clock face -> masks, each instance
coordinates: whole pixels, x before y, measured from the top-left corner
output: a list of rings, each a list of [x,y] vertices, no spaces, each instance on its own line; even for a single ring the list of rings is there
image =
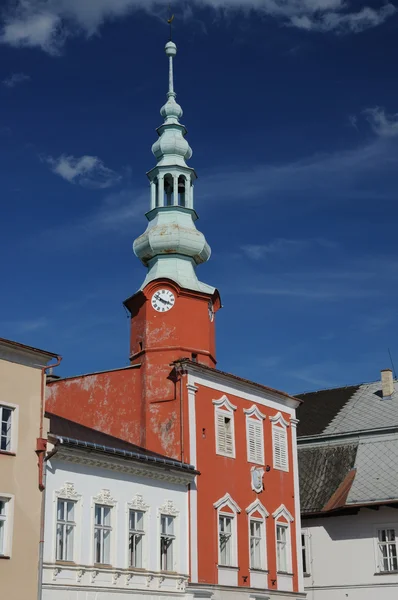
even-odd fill
[[[174,306],[175,302],[175,297],[173,293],[169,290],[165,289],[161,289],[156,291],[153,295],[151,301],[152,306],[156,311],[161,312],[165,312],[169,310]]]
[[[212,322],[214,318],[214,312],[213,303],[210,301],[209,300],[208,307],[208,312],[210,321]]]

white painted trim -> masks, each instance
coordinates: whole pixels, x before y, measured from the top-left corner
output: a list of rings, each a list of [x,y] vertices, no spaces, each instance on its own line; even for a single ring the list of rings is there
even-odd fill
[[[53,561],[57,562],[57,533],[58,511],[58,500],[71,501],[75,503],[74,512],[75,528],[73,542],[72,562],[80,563],[81,558],[80,554],[81,550],[81,542],[80,538],[81,530],[82,495],[77,493],[73,484],[75,483],[65,482],[62,488],[53,492],[53,536],[52,553]]]
[[[246,509],[246,512],[248,516],[248,521],[249,563],[249,567],[251,571],[260,570],[267,570],[268,566],[267,540],[266,527],[266,518],[270,515],[259,499],[257,499],[250,504]],[[260,552],[261,563],[261,567],[253,567],[251,564],[250,534],[250,520],[261,522],[261,535],[263,543]],[[262,515],[262,518],[254,517],[253,518],[252,514],[257,511]]]
[[[197,491],[196,478],[190,485],[189,492],[189,508],[190,530],[190,567],[191,583],[198,583],[198,542]],[[187,386],[188,394],[188,418],[189,440],[189,463],[197,468],[197,442],[196,419],[196,393],[199,389],[191,382],[191,376],[188,375],[188,381]]]
[[[246,419],[245,423],[246,435],[247,460],[249,463],[263,465],[265,464],[264,436],[264,427],[263,422],[265,417],[261,416],[259,417],[255,417],[253,411],[251,415],[247,414],[249,412],[245,410],[246,414]],[[261,455],[260,460],[256,460],[250,456],[250,441],[249,426],[250,422],[254,423],[258,426],[259,424],[260,433]],[[254,438],[253,442],[255,447],[255,440]],[[256,432],[256,426],[255,429]]]
[[[398,521],[394,523],[382,523],[373,525],[373,539],[374,545],[375,567],[375,573],[384,573],[388,574],[390,571],[382,571],[380,568],[379,559],[378,536],[378,531],[385,529],[395,529],[395,535],[396,539],[395,543],[398,552]]]
[[[272,423],[272,440],[273,462],[273,468],[277,470],[285,472],[289,472],[289,448],[287,431],[287,427],[283,426],[279,420],[278,422]],[[285,468],[277,465],[276,458],[276,454],[275,450],[276,446],[275,436],[275,432],[284,432],[285,446],[286,463]]]
[[[295,408],[284,404],[286,400],[283,399],[273,400],[264,395],[246,392],[242,390],[241,386],[232,387],[232,386],[220,384],[216,381],[212,381],[196,374],[189,374],[189,381],[196,386],[199,385],[209,388],[213,391],[218,391],[227,395],[234,395],[240,398],[275,410],[280,412],[281,404],[284,406],[283,411],[293,418],[295,415]]]
[[[237,519],[237,515],[240,510],[236,511],[228,503],[228,505],[233,511],[233,513],[223,511],[221,507],[217,509],[217,537],[218,559],[218,568],[238,568],[238,536]],[[220,546],[220,530],[219,517],[221,516],[226,517],[231,519],[231,538],[232,542],[231,546],[231,564],[227,565],[221,565]],[[234,505],[238,505],[232,501]],[[225,506],[226,502],[221,506]]]
[[[232,498],[229,493],[226,493],[225,495],[213,504],[214,508],[219,509],[224,506],[227,505],[233,512],[240,513],[241,511],[240,507],[238,505]]]
[[[296,551],[298,575],[298,589],[300,593],[304,592],[304,583],[302,559],[301,548],[301,521],[300,500],[299,477],[298,455],[297,442],[297,429],[298,419],[294,418],[291,418],[291,437],[292,447],[293,469],[294,495],[294,505],[296,533]]]
[[[286,523],[285,521],[278,521],[278,517],[275,520],[275,528],[274,526],[275,534],[275,550],[277,569],[277,575],[283,573],[287,574],[292,575],[293,568],[292,563],[292,553],[291,530],[291,526],[290,522]],[[277,533],[277,527],[279,526],[283,527],[287,530],[286,537],[287,564],[287,571],[283,572],[278,570],[278,566]]]
[[[250,408],[251,409],[244,409],[244,414],[245,414],[249,417],[255,416],[259,419],[262,420],[266,419],[266,415],[265,415],[259,410],[257,405],[253,404]]]
[[[215,454],[226,457],[235,459],[236,455],[235,434],[235,429],[234,412],[236,409],[228,400],[227,396],[223,396],[219,401],[212,401],[215,406],[214,414],[215,430]],[[224,451],[219,450],[219,439],[218,417],[219,415],[226,416],[231,420],[232,451],[232,453],[222,452]]]
[[[262,514],[264,518],[266,518],[270,515],[266,509],[259,499],[255,499],[246,509],[246,513],[249,515],[253,512],[257,511],[261,514]]]
[[[272,417],[270,417],[270,421],[275,424],[278,423],[279,423],[285,427],[287,427],[289,426],[289,422],[285,420],[283,416],[279,410],[277,413],[277,414]]]
[[[277,520],[282,516],[283,517],[289,522],[293,522],[294,520],[293,516],[291,514],[287,509],[284,504],[281,504],[272,515],[273,518]]]
[[[4,537],[5,541],[4,547],[4,551],[2,555],[11,558],[12,556],[13,529],[14,523],[14,509],[15,497],[13,494],[0,492],[0,499],[6,500],[5,507],[5,533]]]
[[[231,412],[236,410],[237,408],[236,406],[231,403],[226,395],[224,395],[218,400],[213,400],[213,404],[219,408],[224,407],[228,408],[226,409]]]
[[[11,446],[9,450],[5,451],[0,451],[1,452],[8,452],[16,454],[18,449],[18,444],[19,422],[19,405],[11,403],[4,401],[0,401],[0,407],[4,407],[8,408],[12,410],[11,421]]]

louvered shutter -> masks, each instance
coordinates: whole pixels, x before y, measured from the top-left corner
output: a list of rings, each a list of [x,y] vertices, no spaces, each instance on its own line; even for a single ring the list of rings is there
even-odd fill
[[[247,421],[248,450],[248,460],[253,462],[262,463],[264,462],[263,444],[263,425],[260,421],[250,418]]]
[[[223,415],[219,413],[217,413],[217,452],[220,452],[225,453],[226,451],[226,437],[225,420]]]
[[[233,455],[233,442],[232,425],[232,421],[231,417],[226,417],[228,418],[224,418],[225,434],[225,453],[229,455]]]
[[[274,467],[281,470],[288,471],[288,465],[287,442],[287,436],[286,429],[277,426],[273,426],[273,441],[274,463]]]

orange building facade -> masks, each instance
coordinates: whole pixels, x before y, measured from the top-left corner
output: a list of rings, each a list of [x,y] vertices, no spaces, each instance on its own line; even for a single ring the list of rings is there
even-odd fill
[[[219,600],[230,598],[276,598],[280,595],[297,598],[303,593],[296,429],[295,411],[300,401],[284,393],[216,369],[215,326],[216,314],[221,306],[218,290],[196,279],[196,266],[210,257],[210,249],[204,237],[195,227],[197,216],[193,206],[193,190],[196,174],[185,162],[192,153],[185,139],[186,131],[180,120],[182,110],[174,99],[173,60],[176,54],[176,46],[170,41],[165,47],[169,62],[169,90],[166,103],[161,112],[165,123],[158,128],[159,140],[152,146],[158,165],[148,173],[151,186],[151,202],[146,232],[135,241],[134,251],[149,271],[139,291],[124,302],[131,315],[130,366],[122,369],[52,381],[48,384],[47,411],[194,466],[200,473],[189,489],[190,525],[188,536],[191,596]]]

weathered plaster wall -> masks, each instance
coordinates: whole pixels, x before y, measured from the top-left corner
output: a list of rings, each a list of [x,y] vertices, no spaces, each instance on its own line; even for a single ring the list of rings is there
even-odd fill
[[[77,422],[81,424],[139,445],[141,440],[141,424],[140,420],[141,408],[141,379],[139,369],[128,369],[119,370],[70,378],[51,383],[47,387],[46,410],[57,415]]]

